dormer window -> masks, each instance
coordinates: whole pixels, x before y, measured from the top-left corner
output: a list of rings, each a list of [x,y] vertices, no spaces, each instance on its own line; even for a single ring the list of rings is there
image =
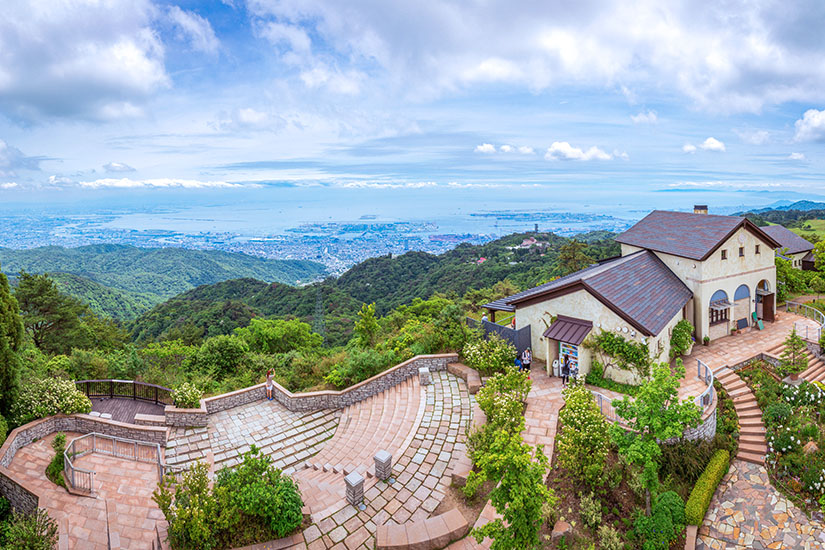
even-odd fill
[[[744,247],[739,247],[739,257],[744,257],[745,254],[744,249],[745,251]]]
[[[723,250],[725,249],[721,250],[721,258],[722,260],[726,260],[727,258],[727,250]]]
[[[760,246],[761,245],[757,244],[755,246],[755,254],[760,254]]]

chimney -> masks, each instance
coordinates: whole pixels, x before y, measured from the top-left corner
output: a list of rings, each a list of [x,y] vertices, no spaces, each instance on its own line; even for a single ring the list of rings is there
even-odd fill
[[[694,213],[697,214],[703,214],[707,215],[708,213],[708,206],[706,205],[694,205]]]

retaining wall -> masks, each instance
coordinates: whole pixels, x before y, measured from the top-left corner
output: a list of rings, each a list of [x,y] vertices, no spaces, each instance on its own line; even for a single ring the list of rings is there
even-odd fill
[[[438,354],[417,356],[355,385],[340,391],[325,391],[302,393],[293,393],[274,382],[273,397],[290,411],[305,412],[326,409],[336,409],[345,407],[382,392],[413,376],[418,376],[418,368],[427,367],[431,371],[439,371],[446,370],[447,364],[457,360],[457,354]],[[265,383],[201,400],[201,408],[210,414],[265,399]],[[171,408],[167,407],[167,414]]]

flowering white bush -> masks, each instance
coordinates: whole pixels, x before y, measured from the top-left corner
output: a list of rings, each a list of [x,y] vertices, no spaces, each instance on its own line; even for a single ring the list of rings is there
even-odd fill
[[[476,396],[479,406],[486,415],[489,425],[496,428],[504,428],[510,431],[516,430],[523,420],[524,404],[531,387],[531,383],[527,378],[527,373],[519,372],[514,366],[506,368],[505,373],[498,373],[488,379],[484,387],[480,389]]]
[[[193,383],[185,382],[175,388],[172,392],[172,397],[176,406],[180,408],[198,408],[200,405],[200,400],[202,396],[202,392]]]
[[[559,413],[559,421],[562,429],[556,440],[556,448],[561,465],[568,469],[574,476],[594,487],[599,484],[604,469],[609,448],[609,432],[607,422],[594,400],[593,394],[583,384],[573,383],[562,392],[566,403]]]
[[[462,348],[462,356],[467,365],[477,370],[481,374],[486,376],[503,371],[505,367],[513,365],[518,351],[510,342],[503,339],[494,334],[490,334],[488,338],[469,342]]]
[[[31,380],[21,386],[19,396],[12,408],[12,416],[17,425],[21,425],[37,419],[61,413],[65,414],[86,413],[92,411],[92,404],[88,397],[77,389],[73,381],[63,379],[49,378],[44,380],[37,379]]]

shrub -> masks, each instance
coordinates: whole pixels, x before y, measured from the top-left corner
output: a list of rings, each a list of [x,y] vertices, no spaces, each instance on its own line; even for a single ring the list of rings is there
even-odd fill
[[[584,494],[580,495],[579,509],[582,520],[585,525],[590,528],[593,529],[602,521],[602,515],[601,504],[597,498],[591,492],[588,496]]]
[[[713,456],[694,487],[685,506],[685,516],[687,524],[692,525],[700,526],[702,522],[713,495],[721,479],[728,471],[730,460],[730,453],[726,450],[719,449]]]
[[[8,425],[6,419],[0,414],[0,446],[2,446],[5,441],[7,437],[8,431]]]
[[[13,419],[18,426],[37,419],[58,414],[89,413],[92,409],[91,401],[83,393],[76,389],[75,384],[69,380],[49,378],[31,380],[21,386],[19,396],[12,409]]]
[[[224,335],[219,335],[206,339],[197,352],[194,360],[201,370],[214,374],[216,378],[220,379],[238,369],[249,350],[246,341],[236,336]]]
[[[603,550],[622,550],[624,546],[621,536],[618,530],[611,526],[607,525],[601,525],[598,529],[598,534],[600,549]]]
[[[635,396],[639,390],[639,386],[617,382],[603,376],[604,368],[598,361],[594,360],[590,372],[587,373],[585,380],[587,384],[628,395]]]
[[[497,373],[488,379],[484,387],[480,389],[476,396],[477,403],[487,417],[487,425],[494,429],[502,428],[512,432],[523,423],[524,404],[531,387],[531,383],[527,377],[527,373],[518,371],[514,366],[508,366],[503,373]]]
[[[51,444],[55,454],[49,465],[46,467],[46,473],[49,480],[58,485],[66,487],[63,476],[64,464],[64,452],[66,448],[66,435],[62,432],[58,432],[55,436]]]
[[[34,514],[27,515],[14,512],[6,530],[2,548],[6,550],[52,550],[57,547],[58,537],[58,527],[56,521],[50,517],[46,510],[38,508]]]
[[[653,508],[666,510],[670,516],[676,532],[681,532],[685,525],[685,504],[681,497],[674,491],[668,491],[659,495]]]
[[[766,408],[763,416],[767,424],[775,424],[783,422],[791,415],[793,411],[790,405],[787,402],[781,401],[779,402],[773,403]]]
[[[642,550],[666,550],[669,546],[669,541],[673,538],[674,528],[671,517],[666,510],[660,509],[655,509],[649,517],[640,511],[634,522],[633,533],[637,540],[642,543]]]
[[[491,334],[485,339],[483,338],[466,343],[462,350],[462,357],[467,365],[477,370],[481,375],[488,376],[501,372],[508,366],[513,366],[517,353],[516,348],[508,341],[501,338],[495,334]]]
[[[688,484],[693,485],[705,470],[711,458],[719,448],[725,448],[726,439],[715,439],[711,441],[699,440],[693,441],[681,440],[674,443],[661,445],[662,456],[658,459],[660,465],[662,476],[672,476]]]
[[[688,320],[682,319],[673,327],[670,342],[670,359],[678,357],[686,353],[693,343],[693,335],[694,327]]]
[[[184,382],[175,388],[172,392],[172,397],[176,407],[188,409],[199,408],[202,395],[201,391],[195,384],[188,382]]]
[[[558,498],[552,488],[548,488],[547,500],[541,505],[541,514],[544,521],[547,525],[552,527],[556,522],[558,510]]]
[[[573,383],[562,392],[566,403],[558,415],[562,428],[561,433],[557,436],[556,445],[560,464],[568,470],[572,475],[593,487],[599,485],[604,470],[609,449],[609,432],[607,422],[594,401],[592,393],[584,385]]]
[[[392,350],[382,351],[371,349],[355,349],[341,356],[341,362],[335,365],[325,377],[325,381],[340,389],[356,384],[378,374],[388,367],[394,364],[396,357]]]

